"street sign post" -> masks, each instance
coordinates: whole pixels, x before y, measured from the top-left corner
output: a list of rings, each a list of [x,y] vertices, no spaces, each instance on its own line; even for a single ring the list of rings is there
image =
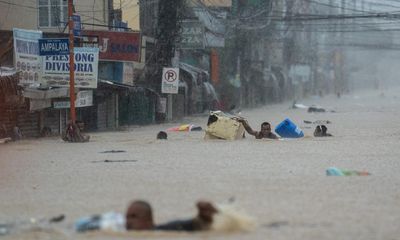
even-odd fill
[[[162,81],[162,93],[176,94],[178,93],[179,83],[179,68],[163,68]]]
[[[168,95],[168,107],[167,116],[168,120],[172,120],[172,94],[177,94],[179,89],[179,68],[163,68],[162,81],[161,92],[163,93],[167,93]]]
[[[73,0],[68,0],[68,17],[69,23],[68,21],[69,35],[69,66],[74,66],[74,33],[79,34],[80,34],[80,30],[79,32],[75,32],[74,20],[73,13]],[[69,80],[70,98],[70,111],[71,123],[75,124],[76,120],[75,101],[75,85],[74,68],[70,67],[69,75],[70,81]]]

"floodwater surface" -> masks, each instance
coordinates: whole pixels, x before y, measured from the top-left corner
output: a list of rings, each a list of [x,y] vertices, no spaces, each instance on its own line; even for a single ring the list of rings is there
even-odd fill
[[[187,239],[306,239],[310,240],[331,239],[400,239],[400,89],[393,89],[383,94],[379,92],[358,92],[338,98],[332,96],[310,98],[297,102],[308,106],[316,104],[328,109],[326,113],[308,113],[306,109],[291,109],[292,103],[270,105],[254,109],[242,110],[241,116],[246,117],[253,128],[258,130],[262,122],[269,121],[273,127],[288,117],[302,129],[306,135],[303,139],[257,140],[250,136],[238,141],[204,140],[204,132],[168,132],[168,140],[155,140],[158,131],[188,123],[206,127],[207,116],[186,118],[181,121],[173,123],[128,128],[123,131],[90,133],[91,141],[87,143],[65,143],[59,137],[26,140],[0,145],[0,223],[16,223],[16,229],[3,239]],[[153,205],[155,223],[161,223],[173,219],[190,217],[196,215],[195,202],[201,198],[218,203],[226,203],[230,201],[256,220],[258,226],[250,232],[167,233],[157,232],[133,233],[101,233],[73,234],[73,223],[80,217],[111,211],[123,212],[132,199],[145,199]],[[327,177],[325,171],[330,167],[371,172],[370,176]],[[63,213],[67,217],[63,222],[42,228],[31,228],[26,221],[52,217]],[[303,121],[329,120],[328,131],[335,137],[325,138],[313,138],[314,124],[307,124]]]

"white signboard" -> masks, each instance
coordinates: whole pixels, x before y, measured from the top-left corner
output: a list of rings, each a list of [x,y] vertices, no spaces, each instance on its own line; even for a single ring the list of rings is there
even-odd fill
[[[84,88],[97,88],[98,70],[98,64],[99,48],[74,48],[75,79],[75,87]],[[42,56],[42,82],[50,86],[65,87],[69,87],[69,72],[70,68],[69,63],[69,55],[53,55],[49,56]]]
[[[23,96],[27,98],[36,99],[47,99],[65,97],[69,97],[69,89],[67,88],[59,88],[44,90],[40,90],[33,88],[25,88],[23,92]]]
[[[43,37],[41,31],[26,30],[14,28],[13,31],[14,44],[15,62],[14,62],[16,70],[20,72],[20,76],[19,83],[24,85],[35,84],[39,84],[39,77],[41,65],[39,54],[39,45],[38,40]]]
[[[75,101],[75,107],[80,108],[78,107],[83,107],[92,106],[93,104],[93,92],[92,90],[88,90],[86,91],[79,91],[77,95],[77,97]],[[54,108],[58,109],[65,108],[70,108],[70,101],[57,101],[52,104],[54,104]]]
[[[162,81],[162,87],[161,89],[162,93],[178,94],[179,82],[179,68],[163,68]]]
[[[295,83],[306,82],[308,82],[310,79],[311,74],[311,70],[310,66],[306,65],[302,65],[298,64],[299,65],[292,65],[290,68],[289,73],[289,77],[291,77]]]
[[[43,109],[50,107],[51,107],[51,99],[30,99],[30,111],[33,111]]]
[[[132,62],[124,62],[123,65],[123,77],[122,82],[125,84],[129,85],[133,85],[134,75],[134,67]]]

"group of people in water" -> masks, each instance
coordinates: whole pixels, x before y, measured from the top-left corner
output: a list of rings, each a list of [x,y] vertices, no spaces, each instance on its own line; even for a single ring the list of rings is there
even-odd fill
[[[196,231],[209,230],[213,222],[214,216],[218,211],[216,207],[211,202],[205,201],[198,201],[196,204],[197,210],[197,214],[195,217],[187,219],[170,221],[166,223],[157,225],[154,221],[152,207],[147,201],[139,200],[134,200],[129,206],[125,215],[125,229],[129,231],[134,230],[138,231],[145,230],[147,231],[152,230],[177,231]],[[242,124],[248,134],[253,136],[257,139],[261,139],[265,138],[270,139],[278,139],[279,137],[271,131],[271,123],[267,122],[262,123],[259,131],[253,130],[246,119],[242,118],[235,119]],[[68,124],[66,132],[63,137],[64,141],[77,142],[82,142],[90,140],[81,133],[82,127],[77,124],[72,124]],[[324,137],[333,136],[327,132],[327,127],[324,125],[319,125],[315,127],[314,136],[317,137]],[[167,133],[161,130],[157,135],[157,139],[167,139]]]
[[[260,131],[253,130],[246,119],[242,118],[235,118],[236,120],[242,124],[248,134],[253,136],[257,139],[264,139],[262,138],[271,139],[280,139],[277,135],[272,132],[271,128],[271,124],[268,122],[264,122],[261,124]],[[327,132],[327,128],[326,125],[317,125],[313,133],[314,137],[329,137],[333,136],[333,135]],[[167,133],[164,131],[160,131],[157,135],[157,139],[166,140],[168,137]]]
[[[196,217],[190,219],[173,221],[160,225],[155,225],[153,220],[152,209],[149,203],[140,200],[131,202],[126,213],[126,230],[163,230],[186,231],[190,231],[209,230],[213,221],[213,217],[218,211],[216,207],[211,203],[207,201],[199,201],[197,204],[198,213]],[[271,131],[271,124],[268,122],[263,122],[261,125],[260,131],[253,130],[246,119],[242,118],[236,119],[243,125],[248,134],[253,136],[257,139],[261,139],[265,138],[272,139],[278,139],[279,137]],[[327,132],[327,127],[324,125],[317,125],[314,134],[315,137],[324,137],[333,136]],[[157,134],[157,139],[167,139],[167,133],[162,131]]]
[[[271,124],[268,122],[263,122],[261,125],[260,131],[256,131],[251,128],[247,120],[243,118],[238,118],[238,121],[243,124],[244,127],[248,134],[255,136],[256,139],[261,139],[265,138],[272,139],[278,139],[279,137],[271,131]],[[328,133],[327,132],[327,127],[324,125],[317,125],[314,131],[314,137],[329,137],[333,136],[332,134]]]

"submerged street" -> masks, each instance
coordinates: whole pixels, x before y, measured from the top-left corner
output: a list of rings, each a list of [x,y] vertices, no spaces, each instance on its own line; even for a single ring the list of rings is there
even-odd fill
[[[261,122],[270,121],[272,128],[288,117],[306,133],[303,139],[257,140],[247,134],[245,139],[236,141],[204,140],[204,132],[168,132],[168,140],[156,140],[156,132],[179,125],[189,123],[206,128],[207,116],[186,118],[180,122],[129,128],[121,131],[89,133],[92,139],[87,143],[67,143],[56,137],[29,139],[0,145],[0,223],[21,222],[34,218],[39,219],[64,214],[66,219],[48,230],[17,230],[3,239],[177,239],[307,239],[311,240],[330,239],[400,239],[400,200],[400,95],[398,89],[389,89],[383,93],[376,91],[361,91],[338,98],[332,95],[321,98],[308,98],[300,103],[309,106],[316,104],[327,109],[327,113],[308,113],[306,109],[292,109],[290,102],[253,109],[242,110],[241,116],[247,118],[253,129],[259,130]],[[230,200],[248,215],[256,219],[257,227],[251,232],[218,233],[210,232],[191,234],[184,233],[106,234],[97,233],[77,234],[73,232],[73,223],[80,217],[111,211],[124,212],[130,201],[136,199],[144,199],[152,204],[156,223],[191,217],[196,214],[195,203],[198,199],[205,199],[217,203],[226,203]],[[328,131],[335,137],[327,138],[313,138],[314,124],[307,124],[303,121],[329,120]],[[326,176],[325,170],[330,167],[370,172],[371,176]],[[101,153],[112,150],[125,152]]]

